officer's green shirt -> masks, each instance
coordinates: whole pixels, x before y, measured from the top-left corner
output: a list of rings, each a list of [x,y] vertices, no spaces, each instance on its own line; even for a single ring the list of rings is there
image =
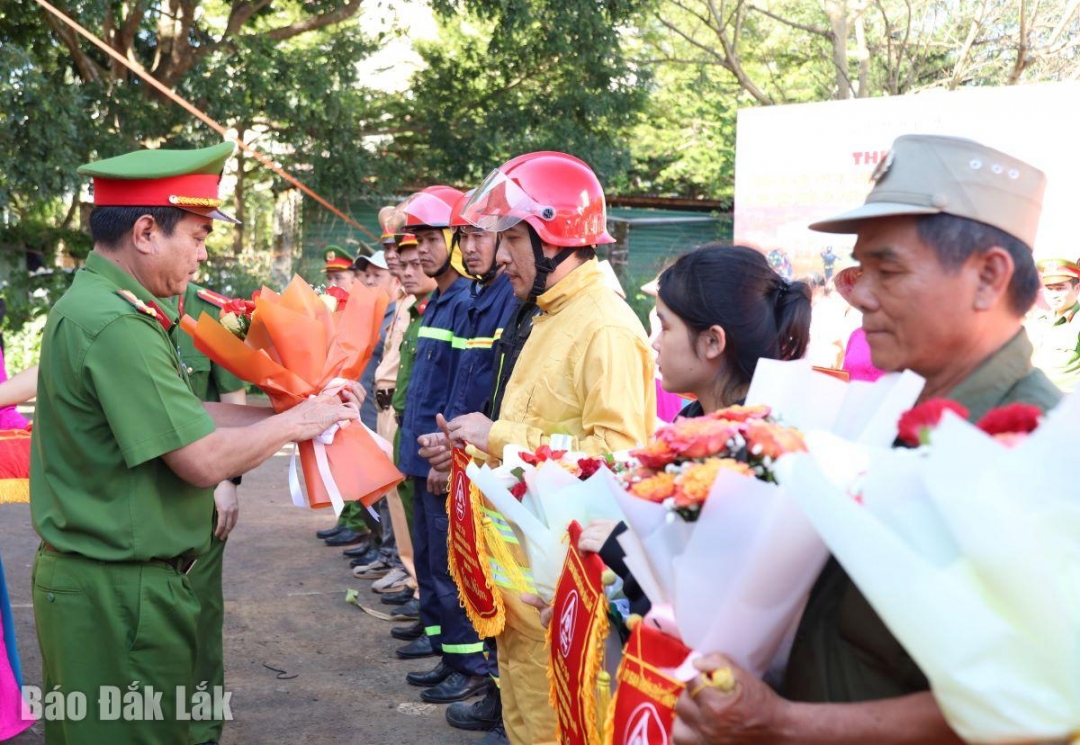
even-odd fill
[[[790,699],[815,702],[851,702],[893,698],[930,689],[927,678],[885,625],[836,560],[831,558],[816,582],[799,626],[786,673],[783,692]],[[1042,371],[1033,367],[1031,360],[1033,348],[1025,332],[1021,330],[1011,341],[987,360],[947,396],[969,409],[971,421],[977,421],[991,409],[1011,403],[1028,403],[1046,411],[1056,405],[1061,395]]]
[[[400,347],[400,361],[395,386],[395,390],[392,400],[392,406],[398,417],[404,413],[406,401],[406,391],[416,357],[418,335],[421,326],[423,312],[431,295],[419,299],[409,308],[410,320],[402,339]]]
[[[53,549],[104,561],[142,561],[200,554],[209,546],[213,503],[212,490],[194,487],[176,476],[160,456],[192,443],[214,431],[214,422],[189,387],[176,350],[176,312],[158,301],[131,276],[94,251],[68,291],[52,308],[43,335],[31,459],[31,509],[35,530]],[[126,289],[145,303],[157,302],[172,323],[169,333],[155,317],[144,313],[117,292]]]
[[[220,365],[212,362],[208,357],[196,349],[192,337],[188,334],[178,330],[175,334],[181,363],[184,365],[192,391],[202,401],[220,401],[220,395],[244,389],[245,383]],[[190,282],[183,297],[182,312],[198,320],[203,311],[217,320],[220,315],[220,307],[200,297],[198,293],[202,288]],[[181,306],[177,305],[178,313]]]

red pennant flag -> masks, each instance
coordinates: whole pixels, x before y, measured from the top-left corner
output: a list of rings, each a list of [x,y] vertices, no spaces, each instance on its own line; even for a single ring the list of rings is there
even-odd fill
[[[691,652],[681,641],[643,623],[639,622],[633,628],[617,673],[617,686],[604,745],[669,745],[675,714],[675,703],[686,685],[664,672],[680,666]]]
[[[601,738],[597,707],[597,681],[603,659],[604,644],[608,630],[607,602],[603,587],[604,563],[595,553],[579,553],[577,545],[582,529],[576,521],[569,525],[569,548],[566,561],[555,591],[552,620],[548,630],[548,642],[551,658],[549,677],[551,685],[550,699],[556,710],[558,741],[561,745],[599,745]]]
[[[449,520],[448,545],[449,570],[458,588],[459,598],[472,624],[481,637],[493,637],[502,632],[505,622],[505,610],[502,595],[496,590],[487,561],[488,554],[481,528],[480,497],[466,473],[470,458],[463,449],[455,448],[452,453],[452,462],[449,497],[446,502]]]

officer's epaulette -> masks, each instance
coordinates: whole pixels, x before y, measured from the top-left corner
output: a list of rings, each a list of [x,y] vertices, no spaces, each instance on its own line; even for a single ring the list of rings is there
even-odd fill
[[[167,332],[172,325],[172,323],[165,313],[153,303],[147,303],[138,298],[135,294],[128,290],[120,289],[116,293],[134,306],[136,310],[153,318],[159,322]]]
[[[199,288],[197,291],[197,295],[200,299],[213,305],[221,309],[228,303],[230,299],[211,290],[204,288]]]

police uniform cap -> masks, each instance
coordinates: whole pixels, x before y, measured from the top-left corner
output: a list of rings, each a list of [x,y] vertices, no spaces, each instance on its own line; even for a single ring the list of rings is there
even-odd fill
[[[175,207],[210,218],[238,224],[238,220],[220,211],[219,184],[225,163],[236,147],[229,141],[211,147],[186,150],[164,149],[144,149],[83,165],[77,171],[80,175],[93,177],[94,206]]]
[[[1054,258],[1056,259],[1046,259],[1036,262],[1042,284],[1046,285],[1071,280],[1080,280],[1080,267],[1074,262],[1064,259]]]

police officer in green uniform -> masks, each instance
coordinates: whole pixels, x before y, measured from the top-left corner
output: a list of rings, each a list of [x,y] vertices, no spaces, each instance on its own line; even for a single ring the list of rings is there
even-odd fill
[[[875,174],[874,186],[862,207],[810,227],[823,232],[857,234],[854,255],[861,271],[848,298],[861,312],[874,365],[888,371],[911,369],[927,379],[921,399],[950,398],[967,407],[974,422],[995,406],[1018,402],[1049,410],[1061,394],[1031,362],[1032,348],[1021,321],[1035,302],[1040,283],[1031,251],[1040,215],[1046,176],[1030,164],[967,139],[912,134],[899,138]],[[949,727],[924,675],[836,561],[830,560],[816,581],[796,634],[780,695],[721,655],[709,655],[695,663],[704,675],[692,681],[677,703],[673,740],[678,745],[785,743],[844,745],[922,745],[963,742]]]
[[[1043,288],[1043,295],[1049,307],[1048,311],[1036,315],[1028,326],[1035,346],[1034,364],[1045,372],[1054,384],[1066,393],[1073,392],[1080,377],[1080,326],[1078,292],[1080,281],[1080,268],[1076,263],[1063,259],[1048,259],[1039,262],[1038,267]]]
[[[66,294],[52,307],[43,336],[31,461],[31,505],[33,524],[42,540],[33,571],[33,599],[45,689],[85,703],[84,717],[45,720],[45,738],[48,743],[192,745],[189,717],[193,711],[199,604],[187,572],[210,545],[214,486],[267,460],[287,442],[308,440],[336,422],[356,420],[363,393],[352,385],[339,396],[318,396],[276,416],[270,409],[198,401],[177,352],[177,313],[163,298],[181,296],[206,255],[205,242],[216,220],[232,220],[217,210],[219,175],[234,146],[226,143],[206,149],[138,151],[81,167],[80,174],[93,176],[95,209],[89,218],[94,248]]]
[[[224,606],[222,586],[223,559],[226,540],[237,523],[239,510],[237,488],[241,482],[241,475],[221,482],[214,490],[215,507],[210,548],[189,571],[188,577],[200,605],[198,621],[198,648],[196,658],[196,686],[205,682],[210,691],[215,686],[224,688],[223,630]],[[179,356],[193,392],[200,401],[244,405],[246,401],[245,383],[196,349],[192,337],[182,332],[177,337]],[[217,318],[228,298],[192,282],[177,302],[178,315],[188,314],[197,320],[203,312]],[[219,715],[208,719],[192,721],[191,742],[202,744],[216,743],[220,738],[225,722]]]

